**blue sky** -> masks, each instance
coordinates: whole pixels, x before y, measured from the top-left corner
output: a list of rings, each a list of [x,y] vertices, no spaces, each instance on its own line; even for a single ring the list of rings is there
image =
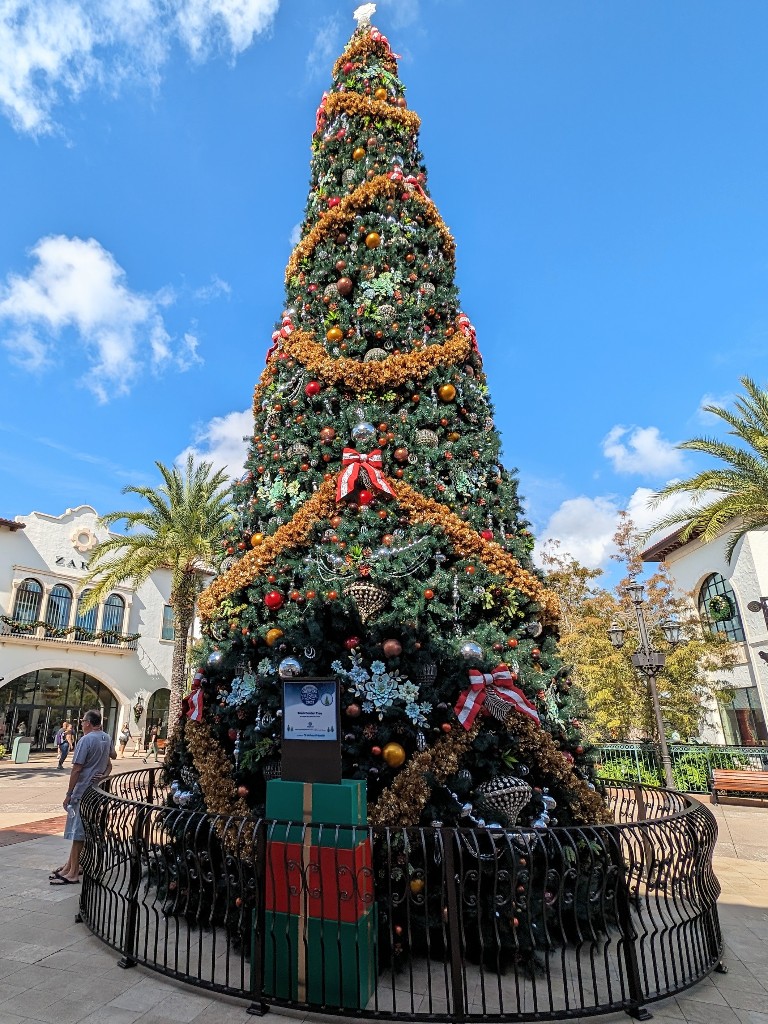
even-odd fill
[[[696,465],[673,448],[676,441],[717,426],[701,412],[702,401],[730,402],[744,373],[763,383],[768,320],[768,133],[766,129],[768,7],[760,1],[576,0],[380,0],[374,20],[397,51],[410,105],[420,116],[431,194],[456,238],[461,303],[477,328],[508,466],[518,468],[529,514],[540,538],[555,536],[585,563],[606,564],[617,510],[627,507],[645,524],[647,493]],[[101,513],[126,506],[123,485],[156,483],[155,460],[171,463],[189,448],[239,470],[252,393],[283,304],[283,272],[306,199],[310,140],[317,103],[353,26],[354,1],[299,0],[5,0],[0,18],[0,517],[92,503]]]

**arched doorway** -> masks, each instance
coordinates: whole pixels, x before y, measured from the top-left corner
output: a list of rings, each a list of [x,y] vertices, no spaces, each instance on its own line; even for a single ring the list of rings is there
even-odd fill
[[[149,732],[155,724],[158,728],[158,738],[164,741],[167,737],[170,696],[170,689],[162,688],[153,692],[149,700],[147,709],[145,735],[145,745],[149,736]]]
[[[79,721],[85,711],[93,709],[101,710],[104,729],[114,737],[117,725],[118,702],[110,690],[101,682],[83,671],[67,668],[50,668],[31,671],[0,687],[0,721],[4,722],[8,744],[23,725],[25,734],[33,738],[32,749],[37,751],[52,750],[54,737],[63,720],[72,722],[79,737]]]

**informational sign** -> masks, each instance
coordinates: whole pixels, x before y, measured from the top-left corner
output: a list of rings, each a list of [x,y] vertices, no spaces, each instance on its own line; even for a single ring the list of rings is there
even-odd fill
[[[337,686],[335,681],[284,681],[284,738],[288,740],[335,741],[338,737],[337,714]]]
[[[339,783],[341,779],[341,747],[339,693],[338,683],[335,678],[304,678],[283,679],[283,735],[281,765],[282,780],[290,781]]]

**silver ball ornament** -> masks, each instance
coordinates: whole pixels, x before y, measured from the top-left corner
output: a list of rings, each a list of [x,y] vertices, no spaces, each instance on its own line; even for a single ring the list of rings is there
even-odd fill
[[[297,658],[290,656],[283,659],[278,666],[278,674],[281,679],[289,679],[301,675],[301,664]]]
[[[224,656],[222,652],[218,650],[214,650],[214,651],[210,653],[207,659],[207,664],[210,666],[218,666],[223,660]]]
[[[484,653],[482,647],[474,641],[467,641],[461,645],[460,652],[462,657],[467,661],[479,661],[483,659]]]
[[[373,441],[377,436],[377,432],[374,424],[364,421],[360,421],[352,428],[351,435],[353,440],[358,444],[367,443]]]

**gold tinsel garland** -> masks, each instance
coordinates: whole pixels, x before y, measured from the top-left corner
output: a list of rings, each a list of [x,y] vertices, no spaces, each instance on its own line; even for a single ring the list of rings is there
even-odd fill
[[[495,542],[484,540],[457,515],[438,502],[423,496],[401,481],[392,481],[399,503],[413,523],[435,524],[443,530],[456,552],[464,557],[474,557],[491,571],[505,577],[510,584],[541,605],[545,621],[556,621],[559,609],[556,595],[546,589],[534,575],[521,567],[515,558],[506,552]],[[331,515],[336,506],[334,480],[326,480],[289,521],[264,540],[260,546],[246,554],[224,574],[220,576],[201,594],[198,603],[201,618],[206,621],[212,618],[220,601],[255,581],[284,550],[304,546],[316,522]]]
[[[458,770],[461,757],[468,751],[480,728],[480,724],[476,722],[469,731],[459,730],[439,739],[435,745],[413,756],[391,785],[368,811],[369,822],[373,825],[404,826],[416,825],[432,789],[426,780],[428,774],[440,784]]]
[[[298,360],[305,369],[331,387],[341,387],[359,392],[376,389],[384,389],[403,386],[407,381],[420,381],[439,365],[447,366],[465,360],[471,349],[471,343],[465,335],[458,333],[444,342],[389,356],[384,360],[368,363],[349,357],[332,358],[310,332],[296,331],[281,343],[284,352]],[[254,395],[254,409],[259,410],[263,386],[261,380]],[[403,344],[414,344],[410,341]]]
[[[577,823],[592,824],[613,821],[612,814],[598,793],[590,788],[576,773],[571,763],[557,747],[551,735],[530,719],[513,710],[504,722],[504,727],[517,737],[520,755],[536,763],[537,768],[559,782],[568,792],[569,806]]]
[[[553,592],[547,590],[534,574],[521,567],[515,558],[504,550],[498,543],[484,539],[458,516],[439,502],[422,495],[402,481],[392,481],[402,508],[409,513],[412,522],[436,524],[441,528],[451,542],[455,551],[465,557],[475,557],[492,572],[505,576],[515,588],[542,606],[545,621],[555,622],[559,615],[559,605],[557,597]]]
[[[317,246],[334,232],[339,230],[360,211],[370,206],[373,200],[379,197],[393,198],[409,188],[403,181],[394,181],[385,175],[380,175],[361,185],[351,194],[343,198],[338,205],[324,212],[308,234],[297,244],[290,256],[285,273],[286,281],[289,285],[292,278],[299,274],[301,261],[309,257]],[[422,214],[428,223],[436,226],[441,236],[446,257],[452,261],[455,255],[455,242],[432,200],[414,190],[410,195],[422,205]]]
[[[203,621],[212,618],[220,601],[254,581],[285,550],[304,546],[316,522],[329,516],[335,508],[335,481],[329,480],[323,482],[318,489],[295,514],[290,521],[278,528],[274,534],[265,538],[259,547],[250,551],[225,573],[217,578],[200,596],[198,603],[199,612]]]
[[[420,127],[420,119],[416,113],[391,104],[387,102],[370,98],[354,92],[338,92],[330,94],[327,98],[324,109],[326,116],[329,118],[340,112],[353,116],[360,115],[367,115],[378,120],[387,119],[398,122],[414,133],[418,132]]]
[[[363,30],[353,36],[346,48],[334,64],[333,71],[333,78],[339,77],[345,63],[352,62],[358,58],[365,58],[370,54],[376,53],[381,60],[396,72],[397,68],[397,62],[388,45],[382,38],[375,39],[371,37],[369,30]]]
[[[209,725],[205,722],[195,722],[187,720],[184,727],[184,739],[192,756],[194,767],[197,772],[206,807],[209,812],[226,816],[247,816],[250,812],[245,800],[238,796],[232,777],[233,765],[221,746],[213,740]]]

